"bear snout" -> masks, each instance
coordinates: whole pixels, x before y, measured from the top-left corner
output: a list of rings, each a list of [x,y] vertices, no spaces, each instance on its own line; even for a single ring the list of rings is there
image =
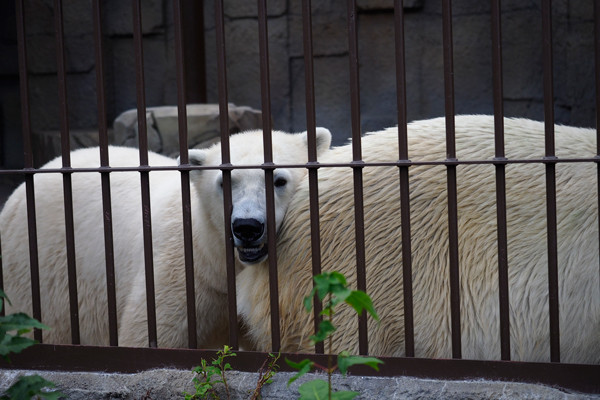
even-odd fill
[[[258,244],[262,238],[264,234],[264,223],[253,218],[237,218],[232,223],[232,231],[236,239],[243,243],[242,245],[246,244],[247,245]]]

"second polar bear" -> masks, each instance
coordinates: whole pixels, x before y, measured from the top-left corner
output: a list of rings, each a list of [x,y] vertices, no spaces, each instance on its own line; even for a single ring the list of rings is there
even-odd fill
[[[410,167],[410,202],[415,348],[416,357],[451,358],[447,188],[446,168],[433,162],[446,160],[445,119],[439,118],[408,124],[409,157],[414,162],[430,162]],[[556,169],[561,362],[600,363],[600,288],[598,272],[598,217],[597,166],[592,163],[557,163]],[[511,354],[513,360],[548,361],[550,357],[548,310],[548,269],[545,188],[545,168],[543,164],[518,163],[506,165],[506,178]],[[500,359],[499,299],[495,167],[491,164],[458,165],[458,238],[462,356],[469,359]],[[369,322],[368,337],[370,355],[404,356],[404,320],[400,204],[397,166],[387,167],[367,167],[363,168],[367,292],[371,296],[382,323]],[[304,310],[301,299],[312,290],[309,191],[308,185],[302,182],[289,207],[278,241],[278,270],[280,305],[281,352],[313,351],[309,338],[314,331],[313,316]],[[351,168],[320,168],[319,173],[319,200],[322,267],[324,271],[340,271],[347,277],[350,285],[356,285],[354,214],[354,187]],[[269,351],[271,344],[270,335],[268,267],[258,264],[244,269],[238,279],[238,309],[258,350]],[[487,116],[456,116],[456,146],[458,160],[490,160],[494,158],[494,118]],[[544,157],[544,124],[530,120],[505,118],[506,156],[510,161]],[[555,126],[557,157],[595,157],[596,130]],[[365,162],[395,162],[398,158],[398,129],[391,129],[366,135],[362,141]],[[345,350],[358,353],[358,326],[356,316],[348,306],[334,315],[333,353]],[[352,148],[348,145],[332,149],[318,160],[322,163],[338,164],[352,160]]]
[[[150,171],[151,207],[158,347],[187,347],[187,325],[180,174],[176,171]],[[223,205],[218,169],[191,171],[191,199],[198,344],[205,347],[227,339],[220,334],[227,327],[227,308]],[[126,346],[148,346],[142,226],[142,210],[139,172],[111,172],[112,215],[119,332],[119,344]],[[108,327],[101,184],[99,174],[91,172],[72,173],[78,295],[81,344],[108,345]],[[61,174],[40,173],[35,175],[35,186],[42,308],[42,321],[53,329],[44,333],[44,343],[69,343],[71,339],[69,317],[63,196]],[[31,298],[25,189],[22,184],[10,197],[0,214],[0,229],[3,245],[3,260],[5,290],[14,305],[7,310],[31,312]],[[259,226],[265,215],[264,173],[260,168],[232,171],[233,213]],[[289,134],[273,131],[274,162],[281,164],[299,164],[307,161],[307,134]],[[231,136],[231,162],[235,165],[259,165],[263,163],[262,131],[253,131]],[[305,174],[304,168],[275,169],[275,183],[276,227],[280,224],[295,187]],[[190,150],[190,164],[218,167],[221,162],[221,150],[218,144],[208,150]],[[136,148],[109,147],[111,166],[136,166],[140,154]],[[71,152],[72,167],[99,167],[99,149],[92,148]],[[250,244],[244,237],[236,242],[240,249],[240,259],[250,263],[265,239],[257,236]],[[148,160],[151,166],[177,166],[177,161],[151,152]],[[331,136],[328,130],[317,129],[317,143],[319,152],[328,148]],[[56,158],[43,168],[60,168],[61,160]]]

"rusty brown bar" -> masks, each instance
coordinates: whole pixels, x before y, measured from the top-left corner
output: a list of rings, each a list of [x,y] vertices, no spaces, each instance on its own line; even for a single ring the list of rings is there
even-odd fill
[[[600,0],[594,0],[594,37],[595,59],[595,77],[596,99],[596,139],[597,141],[596,158],[600,159]],[[598,203],[598,209],[600,214],[600,162],[596,162],[597,167]],[[600,231],[600,217],[598,222],[599,226],[599,233]],[[600,242],[600,235],[599,237],[599,244]]]
[[[447,171],[449,238],[450,295],[451,305],[452,353],[452,358],[461,358],[460,307],[459,257],[458,249],[457,196],[457,176],[456,165],[448,164]],[[455,128],[454,85],[452,19],[451,0],[442,0],[444,64],[445,104],[447,161],[456,161],[455,138]]]
[[[118,346],[118,337],[117,314],[113,235],[112,228],[112,204],[110,186],[110,173],[102,170],[101,175],[105,254],[107,297],[107,304],[109,331],[109,342],[111,346]],[[103,38],[102,27],[102,2],[98,0],[93,0],[93,14],[96,69],[96,85],[98,117],[100,164],[103,168],[109,166],[108,137],[104,72]]]
[[[314,72],[313,53],[311,0],[303,0],[302,5],[303,33],[304,66],[305,72],[305,98],[308,139],[308,163],[314,166],[317,162],[315,94],[314,91]],[[311,240],[311,249],[312,271],[313,276],[321,273],[321,257],[319,219],[319,203],[318,180],[318,172],[317,168],[308,168],[309,189]],[[318,300],[318,296],[315,293],[313,314],[314,316],[314,328],[316,333],[319,329],[319,325],[322,320],[320,314],[322,310],[322,303]],[[319,354],[324,354],[324,342],[315,343],[315,352]]]
[[[39,267],[37,241],[37,231],[35,203],[33,165],[32,136],[30,113],[28,70],[27,49],[25,29],[26,29],[24,4],[24,0],[16,0],[16,19],[18,50],[21,115],[23,144],[24,148],[24,164],[25,170],[31,172],[25,175],[29,248],[31,281],[32,301],[32,317],[42,322],[39,278]],[[42,331],[39,329],[34,329],[34,339],[42,343]]]
[[[67,170],[71,167],[70,158],[70,139],[66,75],[63,19],[62,0],[54,0],[54,13],[56,41],[56,53],[57,67],[61,137],[62,165],[64,170],[63,175],[63,182],[67,260],[71,330],[71,338],[73,344],[80,344],[77,290],[77,285],[73,208],[72,178],[71,173]]]
[[[553,61],[552,38],[552,15],[551,0],[542,0],[543,66],[544,106],[545,137],[546,183],[547,217],[548,264],[549,298],[550,344],[551,362],[560,362],[559,312],[558,287],[557,235],[556,204],[556,177],[555,173],[556,163],[554,135],[554,112],[553,89]]]
[[[362,169],[365,165],[362,160],[360,114],[360,95],[358,49],[358,23],[356,0],[347,0],[347,22],[349,53],[350,91],[352,131],[352,142],[353,160],[352,165],[353,173],[354,195],[355,223],[356,259],[357,269],[357,289],[367,292],[366,273],[364,222],[363,185]],[[364,355],[368,354],[367,314],[363,311],[358,317],[359,339],[359,354]]]
[[[498,263],[499,285],[499,300],[501,355],[501,360],[510,360],[510,335],[509,302],[508,267],[506,200],[505,162],[504,141],[504,125],[503,92],[501,15],[501,7],[500,0],[492,0],[491,14],[492,44],[493,94],[495,133],[495,160],[500,161],[495,165],[496,173],[496,198],[497,220]]]
[[[149,170],[140,170],[142,203],[144,250],[146,286],[149,347],[157,347],[156,316],[154,283],[153,264],[153,251],[152,240],[149,174]],[[142,26],[141,11],[141,0],[132,0],[133,16],[133,24],[136,70],[136,86],[139,144],[140,166],[148,166],[148,148],[146,118],[145,87],[144,72]]]
[[[414,357],[414,328],[413,305],[412,276],[412,251],[410,217],[409,167],[405,165],[399,165],[399,178],[401,213],[403,284],[404,319],[405,354],[408,357]],[[394,6],[395,12],[395,49],[396,71],[396,82],[398,125],[398,136],[399,162],[408,160],[407,118],[405,52],[404,13],[403,0],[395,0]]]
[[[221,146],[223,189],[224,223],[227,277],[229,328],[229,343],[234,349],[238,349],[238,332],[236,294],[235,259],[233,240],[231,229],[232,195],[231,190],[231,170],[227,167],[231,166],[230,154],[229,133],[228,97],[227,82],[226,51],[225,41],[223,0],[215,0],[215,15],[217,62],[217,69],[220,125],[221,135]]]
[[[560,387],[586,393],[600,393],[600,383],[597,378],[600,374],[600,365],[498,361],[460,360],[441,360],[417,358],[400,358],[380,357],[384,362],[379,371],[375,371],[370,368],[362,368],[350,369],[354,375],[396,376],[400,375],[432,379],[464,380],[469,379],[487,379],[511,382],[523,382]],[[0,368],[70,371],[93,371],[131,373],[149,369],[177,367],[181,369],[190,369],[197,365],[200,358],[211,359],[216,357],[216,351],[208,351],[181,349],[120,348],[65,345],[37,345],[11,356],[11,364],[0,358]],[[251,372],[257,371],[267,357],[267,353],[247,352],[239,352],[237,357],[231,358],[231,365],[235,370]],[[286,353],[281,355],[282,359],[288,358],[294,361],[306,358],[306,354],[294,354]],[[326,365],[328,355],[313,355],[309,357],[321,365]],[[281,371],[292,371],[285,363],[280,363]],[[145,360],[145,365],[141,368],[138,360]]]
[[[598,136],[597,145],[597,153],[600,157],[600,0],[594,0],[594,35],[595,63],[595,67],[596,111],[596,127],[599,132]],[[600,175],[600,168],[599,173]]]
[[[188,348],[197,348],[196,312],[193,257],[191,211],[190,176],[190,171],[182,170],[181,175],[182,204],[183,218],[184,248],[185,265],[188,333]],[[182,5],[180,0],[173,0],[174,25],[175,33],[176,73],[178,92],[178,115],[180,159],[181,164],[189,164],[188,143],[187,110],[186,109],[187,97],[186,93],[185,46],[182,23],[183,19]]]
[[[181,0],[181,4],[182,14],[181,18],[182,24],[182,34],[185,57],[184,62],[186,81],[185,85],[186,89],[186,103],[206,103],[207,99],[206,94],[206,69],[205,54],[204,31],[204,0]]]
[[[3,271],[2,255],[2,251],[1,236],[0,237],[0,290],[4,290]],[[0,317],[6,316],[5,315],[5,310],[6,306],[3,302],[3,305],[0,309]]]
[[[272,154],[271,127],[270,73],[269,68],[268,34],[267,11],[266,0],[258,0],[259,44],[260,59],[261,85],[262,121],[263,131],[264,162],[263,166],[265,173],[268,248],[271,318],[272,344],[273,351],[279,351],[280,345],[280,333],[279,314],[277,268],[276,237],[274,202],[274,180],[273,175],[274,167]]]

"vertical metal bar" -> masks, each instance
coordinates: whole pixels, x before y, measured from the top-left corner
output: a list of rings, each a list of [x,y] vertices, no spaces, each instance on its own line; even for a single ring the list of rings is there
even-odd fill
[[[108,322],[109,326],[109,342],[111,346],[118,346],[116,291],[112,221],[112,205],[110,187],[110,172],[101,170],[102,199],[106,273]],[[103,39],[102,26],[102,9],[100,0],[93,0],[94,41],[95,47],[96,73],[96,85],[98,116],[100,162],[101,168],[109,167],[108,137],[104,72]]]
[[[3,271],[2,257],[2,253],[1,236],[0,237],[0,290],[4,290]],[[0,317],[6,316],[5,315],[6,304],[4,302],[3,305],[0,309]]]
[[[142,202],[143,224],[144,251],[145,267],[149,346],[157,348],[156,316],[154,283],[153,264],[153,254],[151,220],[150,192],[149,183],[149,170],[142,170],[140,173]],[[145,87],[143,57],[143,44],[141,18],[141,0],[132,0],[133,16],[133,26],[136,67],[136,83],[139,144],[140,166],[148,166],[148,148],[146,118]]]
[[[181,170],[181,177],[182,202],[183,220],[184,246],[187,310],[188,334],[188,348],[197,348],[196,312],[195,297],[194,272],[192,238],[191,205],[190,182],[190,171],[185,171]],[[188,149],[188,136],[187,121],[186,98],[186,78],[184,65],[185,55],[185,46],[182,23],[183,18],[182,7],[180,0],[173,0],[175,39],[176,69],[178,92],[178,112],[179,134],[180,158],[181,164],[189,164]]]
[[[71,173],[67,171],[71,168],[70,157],[70,138],[68,114],[64,38],[62,0],[54,0],[54,10],[56,42],[56,51],[60,116],[62,161],[63,171],[63,183],[64,199],[67,260],[71,325],[71,335],[73,344],[80,344],[77,290],[76,261],[75,256],[74,220],[73,214],[72,179]]]
[[[505,154],[504,149],[503,90],[502,56],[501,9],[501,0],[492,0],[491,14],[492,43],[493,91],[495,134],[495,160],[500,162],[495,164],[496,174],[496,198],[497,220],[498,263],[499,285],[500,333],[501,345],[501,360],[510,360],[510,335],[509,302],[508,269],[507,244],[506,192],[505,171]]]
[[[280,332],[279,313],[278,292],[275,219],[274,202],[274,192],[273,175],[274,167],[272,154],[271,125],[270,82],[268,40],[267,15],[266,0],[258,0],[259,34],[260,67],[261,73],[262,124],[263,130],[264,163],[266,194],[268,249],[268,255],[269,269],[272,343],[273,351],[279,351],[280,345]]]
[[[316,127],[315,95],[314,90],[314,69],[313,56],[311,0],[302,0],[303,35],[304,64],[305,72],[305,96],[307,127],[308,147],[308,163],[313,165],[317,164]],[[312,271],[313,276],[321,273],[321,253],[320,244],[319,211],[318,172],[317,168],[308,168],[310,213],[311,239],[311,249]],[[317,333],[322,318],[320,314],[322,310],[322,303],[318,300],[318,296],[315,293],[313,314],[314,322],[314,329]],[[324,342],[315,343],[315,352],[319,354],[324,354]]]
[[[355,228],[357,275],[357,289],[366,292],[366,274],[364,220],[363,187],[362,170],[363,166],[361,144],[359,70],[358,52],[357,11],[355,0],[347,0],[347,18],[349,50],[350,88],[351,104],[353,167],[355,217]],[[367,314],[363,311],[359,317],[359,353],[363,355],[368,354]]]
[[[410,210],[409,166],[399,164],[399,178],[401,214],[402,250],[403,282],[404,322],[405,356],[414,358],[414,329],[412,275],[412,256]],[[398,125],[399,162],[409,161],[408,156],[407,121],[405,50],[404,15],[403,0],[395,0],[394,6],[395,12],[395,47],[396,69],[396,82]]]
[[[225,34],[224,29],[224,15],[223,0],[215,0],[216,36],[218,92],[219,96],[219,110],[221,137],[221,147],[223,187],[224,224],[228,291],[229,335],[229,343],[234,349],[238,349],[238,343],[236,291],[235,260],[233,238],[231,232],[232,197],[231,188],[231,168],[229,137],[229,124],[227,78]]]
[[[452,358],[461,358],[460,307],[460,294],[458,240],[457,205],[457,183],[456,164],[448,164],[447,169],[449,236],[450,295],[451,299]],[[455,138],[455,123],[454,90],[452,18],[451,0],[442,0],[444,64],[445,100],[446,132],[447,161],[456,161]]]
[[[551,0],[542,0],[543,65],[544,77],[543,81],[544,85],[545,140],[546,178],[547,222],[549,297],[550,331],[550,349],[552,362],[560,362],[559,312],[558,287],[557,235],[556,204],[556,163],[554,135],[554,112],[553,89],[552,18]]]
[[[185,53],[184,64],[186,80],[185,84],[186,90],[186,103],[206,103],[207,99],[206,94],[206,69],[205,54],[204,31],[204,0],[181,0],[182,16],[181,14],[183,44]]]
[[[24,152],[24,164],[25,170],[30,171],[25,176],[29,248],[31,281],[32,301],[32,317],[42,322],[41,308],[38,253],[37,242],[37,231],[34,186],[32,140],[32,134],[30,116],[28,72],[27,49],[26,45],[24,0],[16,0],[18,56],[20,88],[21,115]],[[34,339],[42,343],[42,331],[36,328],[34,331]]]
[[[597,142],[596,157],[600,159],[600,0],[594,0],[594,31],[595,65],[595,77],[596,99],[596,138]],[[598,192],[598,211],[600,214],[600,162],[597,162]],[[600,217],[598,221],[599,227],[598,226],[600,233]],[[600,235],[599,240],[600,242]]]

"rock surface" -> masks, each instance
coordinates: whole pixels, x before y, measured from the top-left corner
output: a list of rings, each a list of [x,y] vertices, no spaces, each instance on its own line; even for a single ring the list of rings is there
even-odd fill
[[[360,395],[357,399],[371,400],[390,399],[432,399],[459,400],[463,399],[484,400],[500,399],[507,400],[531,399],[558,400],[585,400],[600,399],[600,395],[592,395],[572,392],[546,386],[530,384],[480,380],[472,381],[451,381],[420,379],[407,377],[387,378],[351,376],[345,378],[339,375],[334,375],[333,380],[334,389],[359,391]],[[190,371],[159,369],[132,374],[41,372],[36,372],[46,379],[54,382],[59,390],[72,400],[115,399],[142,399],[146,400],[183,399],[183,392],[195,393],[192,381],[194,374]],[[309,373],[288,387],[287,382],[293,373],[278,372],[274,378],[273,383],[263,386],[262,399],[287,400],[299,397],[298,386],[310,379],[327,379],[326,375]],[[249,399],[256,386],[257,374],[232,371],[227,374],[232,399]],[[0,393],[12,384],[19,375],[33,373],[33,371],[20,371],[0,370]],[[222,398],[226,398],[223,386],[218,386],[218,393]]]

